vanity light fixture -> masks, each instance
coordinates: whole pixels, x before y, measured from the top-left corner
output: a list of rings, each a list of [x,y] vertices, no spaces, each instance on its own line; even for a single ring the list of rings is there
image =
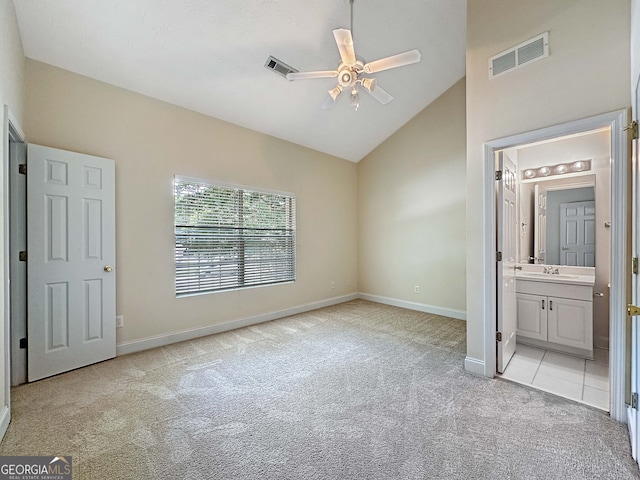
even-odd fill
[[[554,165],[544,166],[532,169],[526,169],[522,171],[522,179],[525,180],[537,178],[568,174],[579,172],[591,171],[591,160],[581,160],[570,163],[565,163]]]
[[[574,162],[571,167],[573,171],[583,171],[588,168],[587,167],[586,163],[583,161],[576,161],[578,162]]]

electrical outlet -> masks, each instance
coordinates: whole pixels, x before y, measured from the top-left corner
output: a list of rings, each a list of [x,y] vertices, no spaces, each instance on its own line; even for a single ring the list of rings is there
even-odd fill
[[[335,282],[333,281],[330,282],[330,287],[331,289],[335,289]]]
[[[118,316],[116,316],[116,322],[115,320],[116,328],[122,328],[124,325],[124,319],[122,315]]]
[[[415,285],[414,288],[414,292],[415,294],[419,294],[420,292],[420,287],[417,285]]]

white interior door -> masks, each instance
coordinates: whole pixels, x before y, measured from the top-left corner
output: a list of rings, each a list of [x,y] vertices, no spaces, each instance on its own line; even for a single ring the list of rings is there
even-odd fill
[[[560,205],[560,265],[581,266],[595,267],[595,201],[585,201],[579,202],[564,203]]]
[[[547,189],[539,184],[535,184],[535,205],[534,209],[535,219],[534,253],[535,254],[534,263],[538,263],[542,264],[546,262],[546,248],[547,218],[546,212],[547,204]]]
[[[516,349],[517,311],[516,284],[515,278],[516,256],[516,248],[518,235],[516,198],[517,184],[516,168],[512,161],[505,156],[502,152],[498,152],[498,168],[502,173],[502,178],[498,182],[497,190],[498,200],[498,226],[497,245],[498,251],[502,253],[502,261],[498,263],[497,273],[498,295],[497,329],[501,334],[502,340],[497,342],[497,372],[503,373]]]
[[[115,357],[115,176],[114,161],[106,159],[29,144],[27,159],[27,204],[28,360],[28,380],[32,381]]]

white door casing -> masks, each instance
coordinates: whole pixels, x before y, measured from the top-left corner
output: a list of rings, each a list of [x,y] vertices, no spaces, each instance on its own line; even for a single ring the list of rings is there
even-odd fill
[[[30,144],[28,144],[27,171],[28,335],[28,380],[32,381],[114,357],[116,352],[115,343],[115,168],[112,160]]]
[[[547,190],[543,185],[536,184],[534,189],[535,195],[535,220],[534,253],[535,254],[534,263],[546,263],[546,249],[547,221],[546,209],[547,207]]]
[[[560,205],[560,265],[595,267],[595,201],[578,202],[564,203]]]
[[[503,373],[516,350],[517,310],[515,268],[517,255],[518,223],[516,200],[517,193],[517,179],[516,168],[512,161],[505,156],[503,152],[498,152],[498,168],[503,174],[497,185],[498,203],[498,228],[497,249],[502,255],[502,261],[498,262],[497,275],[497,285],[501,287],[497,290],[503,294],[499,296],[497,318],[497,328],[501,335],[502,340],[497,342],[497,371]]]
[[[631,224],[632,234],[632,257],[638,258],[640,254],[640,160],[639,141],[637,137],[632,143],[632,220]],[[630,374],[631,392],[640,392],[640,317],[632,315],[631,320],[631,370]],[[640,446],[640,416],[637,408],[627,405],[627,421],[633,458],[640,464],[638,450]],[[636,81],[632,101],[632,120],[638,122],[640,118],[640,74]],[[631,275],[632,281],[632,296],[631,300],[633,305],[640,306],[640,281],[637,275]]]

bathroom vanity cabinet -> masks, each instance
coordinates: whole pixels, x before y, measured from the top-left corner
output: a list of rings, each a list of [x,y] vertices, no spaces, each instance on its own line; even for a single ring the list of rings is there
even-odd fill
[[[547,349],[565,352],[593,359],[593,286],[517,279],[516,287],[517,307],[517,342]]]

